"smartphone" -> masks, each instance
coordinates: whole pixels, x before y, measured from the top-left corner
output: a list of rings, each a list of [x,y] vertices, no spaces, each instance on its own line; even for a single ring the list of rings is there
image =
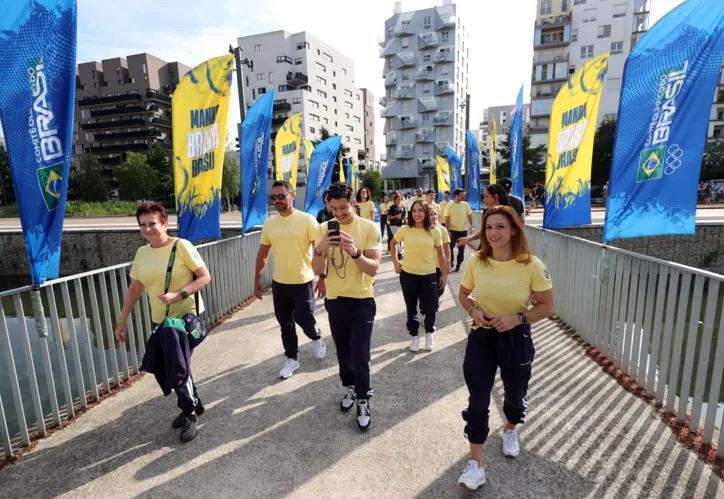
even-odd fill
[[[328,222],[328,230],[330,231],[329,235],[333,237],[337,237],[340,236],[340,227],[339,222],[335,220],[332,220]]]

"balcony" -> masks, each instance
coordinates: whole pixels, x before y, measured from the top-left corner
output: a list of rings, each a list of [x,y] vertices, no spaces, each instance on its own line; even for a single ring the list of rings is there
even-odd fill
[[[169,128],[172,128],[172,122],[170,119],[154,116],[149,119],[149,123],[151,123]]]
[[[146,121],[142,118],[132,118],[134,119],[118,120],[105,122],[81,124],[80,129],[83,131],[98,131],[118,128],[139,127],[146,126]]]
[[[547,48],[551,48],[567,46],[570,44],[570,34],[565,33],[562,31],[555,33],[541,33],[540,38],[536,38],[534,42],[534,47],[537,48],[543,47]]]
[[[282,117],[276,117],[272,118],[271,125],[272,127],[281,126],[285,123],[284,122],[289,118],[285,116]]]
[[[394,131],[389,131],[391,132],[387,132],[385,139],[385,145],[388,146],[393,146],[397,144],[397,139],[396,132]]]
[[[438,110],[438,102],[436,98],[427,96],[429,97],[420,97],[418,100],[418,112],[423,113],[430,112],[434,112]]]
[[[457,23],[457,19],[455,15],[450,14],[441,16],[442,26],[441,24],[441,29],[444,28],[455,28]]]
[[[363,149],[358,149],[357,154],[357,156],[358,160],[362,160],[366,159],[366,151]]]
[[[385,107],[387,104],[387,98],[386,96],[382,96],[379,98],[379,102],[380,106]]]
[[[378,37],[378,44],[380,47],[384,47],[386,45],[387,41],[385,36],[382,36]]]
[[[385,85],[386,87],[393,86],[397,83],[397,79],[396,72],[393,71],[389,72],[385,75]]]
[[[386,118],[395,116],[395,114],[391,107],[385,107],[387,108],[383,108],[380,112],[380,117],[382,118]]]
[[[414,98],[414,84],[401,84],[396,88],[395,95],[395,99],[409,99]]]
[[[453,126],[453,120],[451,119],[452,115],[452,111],[442,111],[444,112],[439,112],[434,115],[433,120],[433,126]]]
[[[416,134],[416,143],[429,143],[434,142],[434,128],[421,128]]]
[[[287,72],[287,84],[294,86],[304,85],[308,83],[308,76],[302,72]]]
[[[122,140],[155,137],[161,137],[162,133],[158,128],[149,128],[148,129],[136,131],[114,133],[98,134],[94,134],[94,141],[101,141]]]
[[[445,155],[447,154],[447,150],[448,148],[452,148],[452,146],[449,142],[445,141],[443,142],[436,142],[435,145],[436,151],[438,155]]]
[[[452,56],[452,51],[448,47],[443,49],[438,49],[433,56],[433,62],[439,63],[442,62],[453,62],[454,60]]]
[[[155,90],[151,89],[146,89],[146,99],[153,100],[165,103],[170,105],[172,100],[171,96],[165,94]]]
[[[141,94],[137,92],[130,93],[112,96],[97,97],[82,99],[78,101],[78,107],[90,107],[111,104],[132,102],[141,100]]]
[[[570,54],[566,50],[566,52],[557,53],[553,54],[545,53],[541,53],[535,54],[533,61],[533,65],[552,63],[569,62],[570,58]]]
[[[116,152],[139,151],[147,151],[149,147],[146,143],[136,143],[132,144],[121,144],[104,146],[88,147],[84,148],[86,153],[105,153]]]
[[[394,55],[395,52],[394,47],[394,38],[393,40],[389,40],[379,51],[379,57],[383,58],[390,55]]]
[[[410,28],[409,23],[410,22],[403,22],[396,24],[393,29],[393,32],[395,36],[404,36],[412,33],[412,28]]]
[[[133,114],[139,114],[152,113],[158,111],[158,106],[154,104],[149,103],[145,105],[137,105],[117,107],[108,109],[90,110],[90,118],[95,118],[126,115]]]
[[[448,79],[438,80],[437,79],[435,88],[438,95],[453,93],[454,91],[454,86],[452,81]]]
[[[434,80],[434,65],[426,65],[418,68],[415,79],[419,81],[430,80]]]
[[[556,27],[560,27],[571,24],[571,15],[564,16],[559,16],[549,17],[536,21],[536,27],[540,28],[543,30],[550,28]]]
[[[419,36],[420,39],[419,46],[420,49],[438,46],[439,42],[439,38],[437,34],[433,32],[429,32],[427,33],[421,33]]]
[[[435,158],[432,156],[424,156],[426,157],[421,157],[417,158],[419,163],[420,168],[435,168]]]
[[[405,115],[400,115],[398,116],[402,128],[415,128],[416,126],[416,121],[413,115],[409,114],[403,114]]]
[[[413,52],[401,52],[397,54],[400,62],[400,67],[404,67],[415,66],[416,62],[416,58]]]
[[[396,152],[396,158],[400,158],[403,159],[412,157],[414,153],[414,144],[404,144],[397,147]]]
[[[274,101],[273,106],[273,112],[287,112],[291,111],[292,107],[292,105],[285,100],[277,100],[279,101]]]

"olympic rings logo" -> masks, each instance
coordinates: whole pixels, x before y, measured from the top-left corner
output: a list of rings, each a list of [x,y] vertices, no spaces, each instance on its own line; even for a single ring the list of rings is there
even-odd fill
[[[667,154],[665,160],[665,164],[664,173],[667,175],[671,175],[675,173],[677,169],[681,166],[682,162],[681,160],[683,156],[684,152],[677,144],[673,144],[667,148]]]

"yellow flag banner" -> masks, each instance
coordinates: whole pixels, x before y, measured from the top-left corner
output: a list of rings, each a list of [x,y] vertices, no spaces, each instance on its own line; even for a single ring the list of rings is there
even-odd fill
[[[495,184],[497,180],[496,176],[497,158],[497,127],[494,114],[491,118],[492,123],[491,124],[490,151],[489,155],[490,157],[490,185]]]
[[[305,152],[304,150],[305,164],[305,170],[308,176],[311,157],[314,150],[314,146],[312,142],[307,139],[303,139],[304,146]]]
[[[286,120],[276,135],[275,144],[275,166],[276,168],[275,177],[277,181],[287,181],[291,183],[293,189],[296,190],[298,165],[299,161],[299,153],[302,130],[302,123],[303,113],[299,112],[294,114]]]
[[[544,227],[549,228],[587,224],[591,224],[591,202],[590,198],[592,154],[598,112],[603,84],[607,70],[609,53],[606,53],[590,61],[576,71],[558,93],[551,110],[546,171]]]
[[[449,166],[448,162],[446,158],[441,156],[436,156],[437,182],[437,189],[439,193],[443,193],[450,190],[450,183]]]
[[[230,54],[209,60],[195,67],[184,76],[174,92],[172,100],[172,114],[174,165],[174,179],[179,231],[179,237],[193,241],[220,238],[220,199],[227,121],[232,77],[234,66],[234,56]]]
[[[352,161],[352,173],[351,186],[354,192],[356,193],[360,188],[359,176],[358,170],[358,166],[357,162],[353,158]]]

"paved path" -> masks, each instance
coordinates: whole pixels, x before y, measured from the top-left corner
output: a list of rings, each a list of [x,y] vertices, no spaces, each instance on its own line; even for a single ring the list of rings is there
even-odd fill
[[[151,375],[93,409],[69,427],[40,442],[36,448],[0,473],[2,497],[172,497],[423,498],[474,497],[456,488],[456,480],[467,459],[468,446],[462,434],[461,412],[468,398],[461,370],[466,338],[464,315],[448,289],[443,297],[434,352],[409,353],[401,293],[387,256],[376,284],[378,313],[373,340],[374,425],[365,435],[354,429],[354,415],[338,410],[340,391],[333,345],[328,335],[327,316],[320,302],[318,316],[329,345],[327,358],[315,361],[310,343],[303,339],[300,354],[301,368],[290,380],[280,381],[276,376],[282,363],[281,346],[270,297],[256,302],[217,328],[195,355],[195,374],[206,409],[197,439],[183,446],[169,424],[177,413],[174,396],[163,398]],[[488,483],[474,496],[494,498],[723,497],[724,485],[712,471],[679,443],[650,406],[626,392],[551,322],[543,322],[534,328],[537,352],[530,392],[529,422],[521,428],[522,454],[515,460],[503,458],[498,430],[503,425],[501,383],[496,384],[491,411],[491,437],[487,446]]]

